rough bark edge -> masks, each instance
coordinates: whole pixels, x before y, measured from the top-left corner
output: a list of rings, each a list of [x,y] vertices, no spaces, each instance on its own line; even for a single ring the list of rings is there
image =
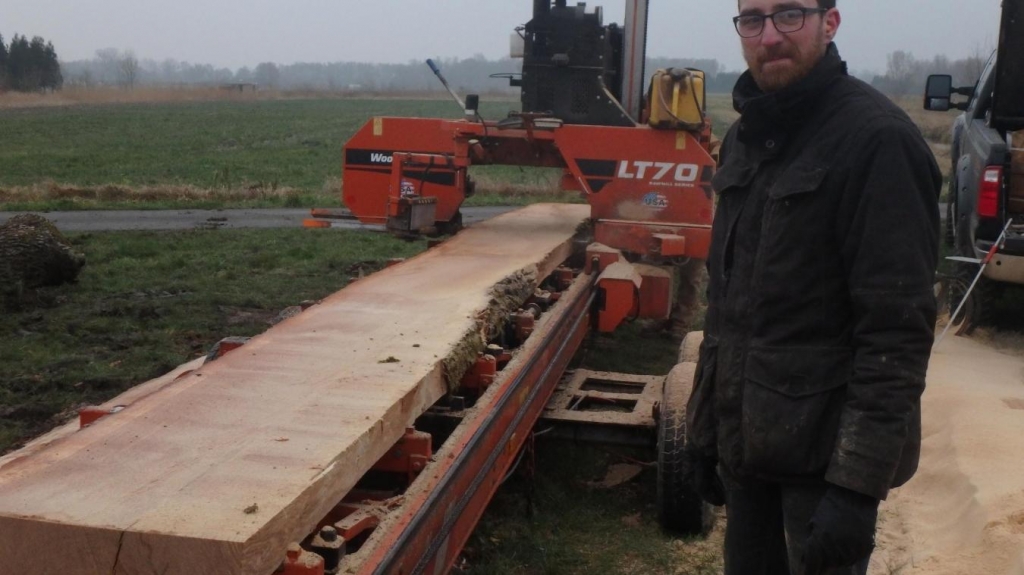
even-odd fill
[[[536,266],[530,266],[508,276],[493,286],[489,292],[490,299],[487,307],[478,314],[473,326],[468,330],[442,361],[443,371],[447,387],[451,391],[457,391],[465,374],[472,368],[480,354],[485,350],[488,340],[501,332],[509,315],[519,309],[534,293],[539,284],[538,271]]]

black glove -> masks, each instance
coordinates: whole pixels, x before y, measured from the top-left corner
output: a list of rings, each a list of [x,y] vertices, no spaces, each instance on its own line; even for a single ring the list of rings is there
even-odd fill
[[[819,575],[831,568],[853,566],[868,557],[874,548],[874,538],[879,500],[845,488],[833,485],[829,487],[811,519],[810,531],[805,550],[803,575]]]
[[[691,472],[693,488],[695,492],[700,498],[714,506],[720,506],[725,505],[725,489],[722,481],[717,471],[717,458],[710,456],[703,455],[695,451],[687,450],[686,455]]]

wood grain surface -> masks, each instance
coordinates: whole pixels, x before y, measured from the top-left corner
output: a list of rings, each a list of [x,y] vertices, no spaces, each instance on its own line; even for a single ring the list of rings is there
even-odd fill
[[[127,408],[80,431],[54,435],[0,462],[0,574],[99,575],[270,574],[281,561],[288,543],[302,539],[424,411],[447,391],[440,364],[491,303],[490,289],[511,274],[529,269],[542,279],[571,253],[573,234],[589,214],[588,206],[543,204],[525,208],[467,229],[451,240],[415,258],[361,280],[226,355],[148,393],[135,393]]]

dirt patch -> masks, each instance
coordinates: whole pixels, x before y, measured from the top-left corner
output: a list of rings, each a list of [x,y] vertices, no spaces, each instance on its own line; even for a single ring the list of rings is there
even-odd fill
[[[1000,352],[971,338],[949,337],[933,350],[926,389],[922,400],[923,436],[920,465],[916,475],[904,486],[893,491],[881,509],[877,548],[869,574],[877,575],[903,574],[958,575],[1023,573],[1024,529],[1019,528],[1024,514],[1024,498],[1020,478],[1020,454],[1024,449],[1024,422],[1015,406],[1024,404],[1020,397],[1024,364],[1020,356]]]
[[[1006,406],[1011,409],[1018,410],[1024,410],[1024,399],[1010,398],[1004,398],[1003,401]]]
[[[277,198],[297,198],[302,193],[296,189],[261,183],[243,183],[236,186],[227,186],[207,188],[190,185],[172,185],[132,186],[108,185],[89,187],[46,181],[35,185],[7,187],[0,188],[0,203],[40,202],[60,200],[75,202],[121,202],[138,203],[180,201],[229,201],[262,200]]]
[[[385,268],[386,266],[385,262],[378,260],[367,260],[353,263],[347,266],[344,270],[354,279],[361,279]]]
[[[131,90],[125,90],[113,87],[67,87],[57,92],[49,93],[32,93],[8,92],[0,95],[0,109],[65,107],[83,105],[141,103],[164,103],[202,101],[237,101],[279,99],[277,91],[249,92],[241,93],[236,90],[191,87],[177,88],[155,87],[137,87]]]
[[[1007,525],[1014,534],[1024,534],[1024,512],[1020,512],[1012,515],[1007,518]]]
[[[0,445],[0,457],[20,448],[30,439],[38,436],[77,417],[79,409],[88,406],[89,402],[81,402],[64,408],[41,401],[30,401],[0,408],[0,417],[6,424],[16,424],[17,435],[7,445]],[[40,385],[46,386],[46,381]]]
[[[349,100],[353,99],[394,100],[446,100],[450,97],[443,92],[429,91],[415,91],[331,90],[310,88],[281,90],[262,88],[258,91],[243,91],[214,87],[186,86],[177,87],[138,86],[130,90],[107,86],[70,86],[56,92],[49,93],[33,92],[29,93],[13,92],[0,93],[0,109],[33,108],[54,108],[86,105],[170,103],[220,101],[272,101],[326,99]],[[487,101],[504,100],[513,101],[506,92],[494,92]]]
[[[605,476],[601,481],[587,482],[588,487],[599,489],[611,489],[632,481],[636,478],[643,472],[644,468],[639,465],[624,463],[610,465]]]
[[[717,508],[715,527],[706,539],[684,540],[676,540],[671,543],[674,559],[671,573],[675,575],[710,575],[714,573],[721,573],[722,565],[721,551],[724,545],[725,523],[726,525],[724,508]]]
[[[253,308],[237,308],[224,306],[220,306],[218,310],[226,315],[225,323],[230,326],[253,323],[271,325],[275,324],[278,320],[279,312],[275,311]]]
[[[1024,356],[1024,333],[986,328],[976,329],[972,336],[973,339],[979,342],[999,350],[999,351],[1013,355]]]

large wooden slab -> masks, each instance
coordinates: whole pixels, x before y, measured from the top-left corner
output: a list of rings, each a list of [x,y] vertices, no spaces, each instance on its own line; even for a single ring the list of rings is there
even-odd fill
[[[542,278],[570,254],[572,236],[589,212],[588,206],[537,205],[482,223],[423,255],[362,280],[250,341],[246,346],[139,399],[127,409],[78,432],[36,446],[0,462],[0,575],[270,574],[279,563],[289,542],[301,539],[401,435],[405,427],[446,392],[441,362],[475,324],[477,316],[492,303],[490,288],[518,271],[532,269]]]

